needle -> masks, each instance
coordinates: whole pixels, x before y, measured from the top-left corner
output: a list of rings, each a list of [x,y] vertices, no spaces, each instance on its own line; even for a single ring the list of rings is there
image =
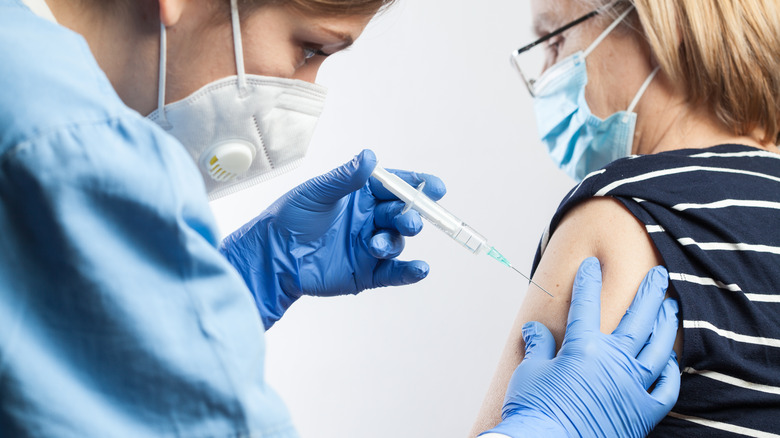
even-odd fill
[[[551,297],[555,298],[554,297],[550,292],[543,288],[524,274],[519,270],[510,264],[509,267],[516,271],[518,273],[532,284],[543,291]]]

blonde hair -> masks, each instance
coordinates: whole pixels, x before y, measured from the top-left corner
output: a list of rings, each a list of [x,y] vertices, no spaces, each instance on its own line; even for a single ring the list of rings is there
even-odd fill
[[[764,132],[763,142],[780,143],[780,3],[776,0],[628,0],[635,6],[640,26],[660,66],[669,79],[687,94],[688,101],[695,105],[703,105],[711,110],[720,121],[737,135],[754,135],[757,129]]]

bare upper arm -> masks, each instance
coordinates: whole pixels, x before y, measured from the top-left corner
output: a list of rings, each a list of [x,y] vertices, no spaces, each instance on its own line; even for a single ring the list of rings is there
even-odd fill
[[[569,307],[574,277],[581,262],[588,257],[595,256],[601,261],[603,282],[602,295],[602,332],[609,333],[616,327],[632,300],[640,283],[649,269],[663,263],[644,226],[618,201],[612,198],[593,198],[581,204],[568,213],[551,237],[550,241],[535,273],[534,280],[551,292],[556,298],[551,298],[537,290],[530,288],[516,320],[520,327],[527,321],[540,321],[549,327],[556,339],[559,348],[563,338]]]
[[[506,386],[517,365],[521,362],[524,352],[521,331],[523,325],[529,321],[538,321],[546,325],[555,337],[559,349],[563,338],[567,320],[574,278],[581,261],[594,255],[601,261],[603,281],[601,309],[601,328],[603,333],[612,333],[630,305],[645,274],[653,267],[664,263],[643,226],[619,201],[612,198],[592,198],[576,207],[568,213],[552,235],[534,275],[534,281],[553,294],[554,299],[531,285],[515,321],[489,390],[472,433],[472,436],[491,427],[499,422]]]

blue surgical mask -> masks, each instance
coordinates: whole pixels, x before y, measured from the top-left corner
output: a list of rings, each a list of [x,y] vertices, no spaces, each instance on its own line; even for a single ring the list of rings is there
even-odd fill
[[[591,172],[598,170],[613,161],[631,154],[637,117],[634,109],[659,70],[657,67],[649,76],[638,92],[627,110],[618,112],[603,120],[593,115],[585,99],[585,90],[588,80],[585,58],[598,46],[598,44],[631,12],[631,8],[611,24],[594,42],[587,50],[577,52],[561,61],[546,71],[534,85],[535,103],[538,130],[542,140],[547,145],[549,154],[557,165],[575,180],[580,181]]]

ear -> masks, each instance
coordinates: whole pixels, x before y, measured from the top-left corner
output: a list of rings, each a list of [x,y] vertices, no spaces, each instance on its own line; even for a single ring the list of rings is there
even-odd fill
[[[180,19],[185,6],[189,2],[186,0],[159,0],[160,15],[160,19],[163,25],[170,27],[176,24]]]

